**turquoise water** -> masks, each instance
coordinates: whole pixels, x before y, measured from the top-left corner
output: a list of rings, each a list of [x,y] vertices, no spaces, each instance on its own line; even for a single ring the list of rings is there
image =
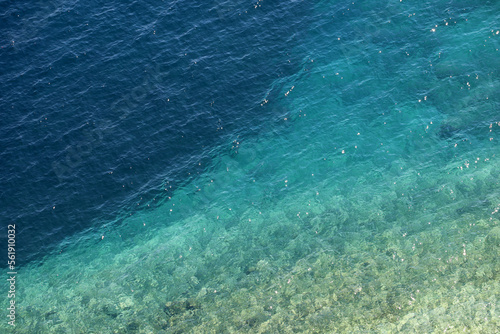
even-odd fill
[[[65,239],[59,252],[18,270],[17,333],[459,333],[496,333],[499,326],[500,256],[500,144],[500,7],[498,1],[474,6],[466,2],[408,3],[404,1],[381,5],[377,1],[346,3],[323,1],[313,7],[314,22],[307,32],[306,42],[289,53],[308,53],[297,72],[276,79],[261,101],[261,111],[272,114],[272,120],[260,126],[255,135],[230,138],[209,152],[211,159],[201,174],[170,194],[163,196],[155,208],[124,217]],[[167,191],[168,182],[158,186]]]

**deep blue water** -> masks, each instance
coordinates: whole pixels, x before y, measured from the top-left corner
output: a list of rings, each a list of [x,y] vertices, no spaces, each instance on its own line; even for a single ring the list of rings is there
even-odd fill
[[[168,189],[171,193],[177,186],[205,169],[213,148],[224,139],[236,140],[260,132],[264,124],[275,121],[285,110],[276,111],[259,107],[265,95],[274,93],[270,87],[273,80],[292,74],[301,68],[306,52],[297,51],[311,18],[307,13],[309,5],[301,1],[284,5],[269,3],[253,15],[240,15],[254,6],[248,1],[222,3],[177,1],[116,3],[52,1],[35,6],[30,2],[6,3],[2,11],[2,45],[0,57],[2,91],[0,103],[4,115],[1,123],[1,220],[18,225],[19,256],[24,264],[34,257],[47,254],[55,244],[73,233],[120,217],[119,212],[141,210]]]

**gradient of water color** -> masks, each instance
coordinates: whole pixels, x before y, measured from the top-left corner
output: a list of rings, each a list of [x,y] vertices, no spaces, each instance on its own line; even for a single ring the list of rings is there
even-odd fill
[[[272,81],[258,75],[278,69],[278,57],[263,58],[271,67],[258,69],[248,86],[259,99],[235,101],[235,106],[245,105],[251,116],[232,114],[234,126],[222,136],[209,142],[200,169],[171,190],[169,181],[156,175],[150,191],[164,191],[141,202],[143,209],[122,209],[115,221],[103,218],[101,223],[67,236],[56,252],[23,266],[18,273],[19,304],[16,330],[20,333],[471,333],[496,333],[498,326],[500,227],[500,173],[498,135],[500,128],[500,8],[497,2],[442,1],[417,3],[368,1],[358,2],[325,1],[313,3],[291,3],[292,9],[308,10],[291,21],[278,21],[293,30],[295,22],[300,28],[300,38],[291,41],[284,55],[299,57],[286,73],[277,73]],[[215,4],[203,11],[219,8],[216,20],[233,27],[227,20],[278,19],[277,13],[289,13],[287,6],[259,0],[251,6]],[[223,97],[232,93],[215,84],[209,90]],[[181,74],[172,85],[198,81]],[[278,26],[269,36],[287,33]],[[154,125],[155,112],[143,129]],[[125,112],[141,125],[139,115]],[[107,136],[120,136],[111,130]]]

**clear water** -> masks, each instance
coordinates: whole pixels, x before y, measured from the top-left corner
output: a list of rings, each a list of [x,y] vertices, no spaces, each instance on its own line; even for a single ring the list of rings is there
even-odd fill
[[[377,1],[354,2],[324,1],[309,4],[306,32],[285,52],[302,56],[293,72],[279,75],[262,88],[257,80],[248,84],[263,93],[248,107],[265,116],[238,119],[236,112],[232,121],[243,123],[209,145],[200,171],[172,191],[167,179],[151,187],[165,192],[142,203],[143,210],[130,209],[93,227],[67,236],[55,252],[18,269],[19,300],[16,333],[441,333],[496,333],[499,327],[500,253],[500,144],[500,4],[496,2],[392,2],[388,4]],[[286,6],[260,0],[246,7],[215,5],[223,15],[258,17],[260,10],[270,16],[274,7],[286,12]],[[213,85],[218,95],[230,94]]]

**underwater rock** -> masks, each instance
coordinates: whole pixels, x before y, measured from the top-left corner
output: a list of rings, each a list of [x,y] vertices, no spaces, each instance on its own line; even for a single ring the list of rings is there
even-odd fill
[[[460,129],[448,124],[441,124],[440,127],[440,129],[438,133],[439,138],[444,139],[448,139],[456,135],[456,134],[460,132]]]
[[[443,79],[452,77],[456,77],[462,75],[473,72],[475,68],[471,64],[465,61],[461,61],[457,59],[451,59],[447,60],[442,60],[434,64],[433,69],[434,73],[438,79]]]
[[[139,330],[140,326],[137,322],[132,322],[127,325],[127,332],[135,332]]]
[[[108,316],[112,318],[116,318],[120,313],[116,308],[114,305],[104,305],[102,308],[102,312]]]
[[[170,317],[176,316],[189,311],[193,311],[197,309],[201,308],[201,304],[194,300],[179,300],[181,301],[169,302],[166,303],[164,308],[164,312]]]
[[[500,246],[500,227],[496,226],[490,231],[486,238],[486,244],[491,247],[495,246],[498,247]]]

